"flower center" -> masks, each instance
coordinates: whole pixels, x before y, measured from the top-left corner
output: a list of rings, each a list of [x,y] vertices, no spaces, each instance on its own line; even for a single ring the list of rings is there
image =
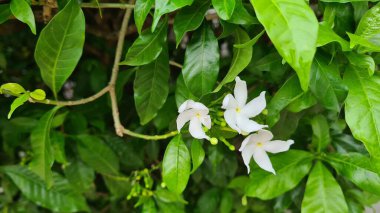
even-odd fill
[[[238,107],[235,109],[237,113],[240,113],[241,109]]]
[[[201,117],[201,114],[200,113],[196,113],[196,117],[199,118]]]
[[[261,142],[259,142],[255,145],[258,147],[262,147],[263,145],[263,143]]]

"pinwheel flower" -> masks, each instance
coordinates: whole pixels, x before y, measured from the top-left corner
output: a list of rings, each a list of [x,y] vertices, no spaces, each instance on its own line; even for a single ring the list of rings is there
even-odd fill
[[[249,119],[259,114],[265,109],[266,105],[265,95],[265,91],[261,92],[259,96],[247,103],[247,86],[245,81],[243,81],[238,77],[235,78],[236,84],[234,90],[234,96],[231,94],[226,95],[223,101],[222,108],[226,110],[224,113],[224,117],[228,125],[233,129],[240,133],[247,134],[267,127],[267,125],[262,125]]]
[[[275,140],[271,141],[273,135],[270,131],[264,130],[259,130],[257,133],[249,135],[243,142],[239,150],[242,154],[243,160],[247,168],[249,174],[250,170],[249,163],[252,157],[259,167],[269,172],[275,174],[275,170],[273,168],[270,160],[266,152],[276,153],[288,151],[290,147],[294,142],[293,140],[282,141],[280,140]]]
[[[181,105],[178,110],[179,114],[176,121],[177,123],[177,128],[179,132],[185,124],[189,121],[190,121],[189,128],[189,132],[194,138],[201,139],[205,139],[209,140],[210,139],[205,133],[202,127],[202,124],[209,129],[211,128],[211,119],[209,115],[208,116],[209,110],[206,106],[201,103],[197,102],[195,102],[192,100],[188,100],[181,104]]]

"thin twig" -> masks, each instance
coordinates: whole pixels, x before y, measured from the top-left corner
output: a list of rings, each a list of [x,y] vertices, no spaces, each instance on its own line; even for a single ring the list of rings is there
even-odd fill
[[[123,131],[124,134],[132,136],[132,137],[139,138],[147,140],[161,140],[169,138],[174,136],[178,134],[178,131],[174,131],[161,135],[146,135],[137,133],[124,128]]]
[[[183,68],[183,65],[180,64],[174,61],[169,61],[169,64],[173,66],[177,67],[181,69]]]

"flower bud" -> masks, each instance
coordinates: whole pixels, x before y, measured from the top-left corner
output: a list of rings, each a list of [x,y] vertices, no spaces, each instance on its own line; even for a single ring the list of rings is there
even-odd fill
[[[210,139],[210,143],[213,145],[217,145],[218,143],[218,139],[214,137]]]

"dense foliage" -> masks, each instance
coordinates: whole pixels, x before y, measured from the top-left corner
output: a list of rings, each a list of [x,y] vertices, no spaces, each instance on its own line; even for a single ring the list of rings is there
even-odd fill
[[[1,93],[0,127],[1,135],[0,158],[0,211],[5,212],[167,212],[285,212],[363,212],[364,208],[380,201],[380,79],[378,68],[380,61],[380,2],[361,0],[324,0],[320,1],[286,0],[141,0],[126,2],[79,2],[75,0],[41,1],[29,0],[0,0],[0,57]]]

